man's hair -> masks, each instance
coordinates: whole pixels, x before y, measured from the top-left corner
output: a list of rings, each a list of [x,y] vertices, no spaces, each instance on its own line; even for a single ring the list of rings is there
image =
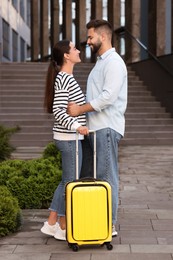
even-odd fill
[[[94,19],[90,21],[86,24],[86,28],[89,29],[93,28],[96,29],[103,27],[108,30],[112,33],[112,27],[111,25],[108,21],[104,20],[100,20]]]
[[[99,20],[95,19],[93,20],[92,20],[86,24],[86,28],[89,29],[93,28],[98,34],[101,34],[104,30],[108,36],[111,41],[113,33],[113,32],[111,24],[108,21],[104,20]]]

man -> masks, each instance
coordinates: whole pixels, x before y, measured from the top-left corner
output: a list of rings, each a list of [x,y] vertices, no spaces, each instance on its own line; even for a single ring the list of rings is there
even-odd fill
[[[69,104],[68,111],[70,115],[75,116],[88,112],[87,115],[88,119],[87,120],[89,129],[96,130],[97,158],[97,178],[107,181],[111,184],[112,190],[112,219],[113,223],[112,236],[116,236],[117,232],[115,226],[117,220],[118,200],[119,179],[118,172],[118,144],[121,138],[123,137],[125,128],[125,120],[124,115],[127,104],[127,70],[125,64],[120,56],[116,53],[115,48],[112,48],[112,28],[109,22],[104,20],[91,20],[86,26],[88,30],[87,33],[87,43],[90,47],[93,53],[98,55],[97,61],[88,78],[86,95],[87,103],[81,106],[71,103]],[[92,137],[89,135],[90,141],[92,145]],[[88,168],[91,162],[87,162],[87,166]],[[85,170],[85,174],[88,175],[87,170]],[[85,156],[89,159],[91,157]]]

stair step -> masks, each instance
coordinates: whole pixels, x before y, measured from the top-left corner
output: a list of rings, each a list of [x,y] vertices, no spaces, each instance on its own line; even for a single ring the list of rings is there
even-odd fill
[[[165,126],[167,125],[171,125],[169,124],[173,125],[173,119],[168,117],[169,118],[138,118],[136,121],[136,118],[130,118],[126,117],[126,126],[131,125],[153,125],[153,124],[157,126],[162,125],[160,126],[165,125]]]
[[[22,128],[25,127],[32,127],[34,128],[38,126],[41,127],[45,128],[46,127],[53,127],[53,119],[47,118],[46,120],[42,120],[39,118],[35,120],[31,119],[28,120],[26,119],[21,118],[14,120],[8,118],[8,119],[3,120],[3,124],[7,127],[11,127],[18,126]]]
[[[42,101],[44,97],[42,96],[44,95],[27,95],[21,94],[20,96],[18,95],[4,95],[3,98],[3,102],[8,101],[6,102],[11,101],[15,101],[13,100],[20,102],[21,98],[23,102],[24,101],[31,101],[29,100],[36,101]]]
[[[133,101],[129,101],[127,105],[127,107],[159,107],[157,108],[161,107],[160,103],[156,101],[155,102],[151,101],[135,101],[131,102]]]
[[[39,107],[25,107],[23,108],[22,106],[22,113],[28,113],[33,114],[37,113],[38,114],[43,112],[43,108]],[[21,107],[14,107],[16,108],[12,107],[8,107],[4,108],[5,107],[1,108],[0,107],[0,112],[10,114],[11,112],[12,114],[15,108],[15,113],[21,113]]]
[[[26,146],[27,147],[17,147],[17,148],[12,154],[12,158],[24,160],[29,158],[32,159],[40,158],[40,156],[41,156],[43,152],[45,147],[39,146],[34,147],[30,147]]]
[[[14,113],[8,114],[8,120],[14,120],[15,118],[15,122],[17,120],[22,120],[23,117],[26,121],[26,119],[29,120],[38,120],[40,119],[45,120],[49,120],[49,118],[51,118],[48,114],[44,113],[30,114],[32,113],[22,113],[22,110],[20,114],[16,113]],[[7,114],[5,113],[1,113],[0,116],[0,120],[6,120],[7,116]]]
[[[49,135],[51,134],[52,136],[52,130],[53,124],[50,124],[44,125],[44,128],[43,125],[33,125],[35,124],[31,125],[31,124],[27,126],[25,125],[20,125],[20,129],[21,128],[19,132],[18,131],[18,135],[22,136],[21,135],[22,132],[23,135],[27,135],[27,133],[29,138],[30,136],[30,134],[37,134],[41,133],[41,134],[45,133],[47,136],[47,134]],[[16,134],[17,136],[17,133]]]
[[[120,145],[141,145],[139,146],[146,145],[173,145],[173,138],[165,138],[167,137],[162,138],[158,137],[160,138],[148,138],[150,137],[143,139],[145,138],[138,137],[140,138],[126,138],[126,137],[120,141]]]
[[[42,112],[43,110],[43,100],[41,101],[35,101],[31,100],[27,101],[23,101],[17,102],[19,101],[14,101],[14,100],[6,102],[5,100],[2,100],[0,105],[0,109],[3,108],[11,107],[15,109],[16,108],[23,107],[21,108],[28,107],[38,107],[42,108]]]
[[[172,137],[173,139],[172,130],[168,131],[169,130],[162,131],[152,130],[154,131],[150,132],[150,136],[149,137],[149,132],[147,131],[140,131],[126,132],[125,137],[128,138],[141,138],[141,134],[143,139],[148,138],[148,137],[152,139],[159,138],[164,138],[166,134],[166,138],[170,138]]]
[[[160,131],[162,132],[171,131],[173,132],[173,124],[167,125],[165,127],[164,123],[163,125],[158,124],[160,125],[151,124],[135,125],[129,124],[128,126],[126,123],[126,133],[131,132],[147,132],[151,131],[155,132]]]
[[[156,107],[145,107],[147,108],[143,107],[128,107],[126,113],[126,114],[129,113],[133,113],[131,112],[136,113],[146,113],[144,112],[151,113],[161,113],[165,112],[165,108],[159,107],[160,108]]]
[[[52,138],[47,139],[43,139],[42,137],[42,140],[40,136],[39,139],[32,141],[34,140],[21,140],[23,139],[17,140],[12,140],[10,141],[11,143],[14,147],[23,146],[29,146],[27,147],[33,146],[34,143],[37,147],[38,146],[45,148],[52,140]],[[30,158],[31,157],[27,158],[30,159]]]
[[[169,118],[169,114],[162,112],[164,113],[157,113],[155,112],[151,113],[147,112],[149,113],[145,112],[147,113],[143,112],[139,113],[126,112],[126,117],[130,119],[131,118],[136,118],[136,119],[140,118],[144,119],[145,118],[154,118],[152,119],[157,118]]]

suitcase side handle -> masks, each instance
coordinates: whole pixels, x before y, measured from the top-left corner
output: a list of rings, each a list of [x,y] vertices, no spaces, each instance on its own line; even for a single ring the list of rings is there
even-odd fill
[[[93,133],[94,137],[94,149],[93,153],[94,161],[94,174],[93,178],[96,179],[96,131],[94,130],[89,130],[89,134],[92,133]],[[80,133],[76,132],[76,180],[79,179],[79,175],[78,166],[79,163],[78,162],[79,158],[78,160],[79,155],[78,150],[79,152],[78,145],[79,134]]]

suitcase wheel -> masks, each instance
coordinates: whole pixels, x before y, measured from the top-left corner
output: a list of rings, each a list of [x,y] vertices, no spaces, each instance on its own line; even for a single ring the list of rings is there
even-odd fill
[[[113,249],[113,245],[109,242],[107,243],[105,243],[107,248],[107,250],[112,250]]]
[[[70,248],[72,248],[73,251],[76,252],[79,250],[79,246],[76,244],[69,244],[71,243],[68,244]]]
[[[77,252],[79,250],[79,246],[75,244],[76,245],[72,245],[72,248],[74,252]]]

